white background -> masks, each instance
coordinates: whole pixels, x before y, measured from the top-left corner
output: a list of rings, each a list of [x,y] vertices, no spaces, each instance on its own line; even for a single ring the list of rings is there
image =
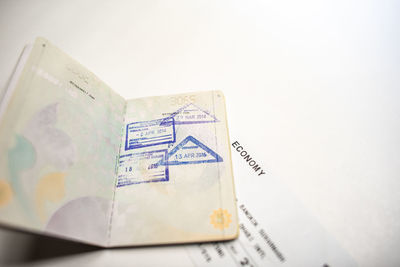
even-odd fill
[[[36,1],[0,0],[0,86],[4,87],[25,44],[33,41],[36,36],[43,36],[81,63],[126,98],[178,93],[200,90],[219,89],[226,94],[231,140],[240,142],[270,171],[290,187],[300,200],[361,266],[400,266],[400,122],[400,13],[400,1],[224,1],[220,0],[200,1]],[[0,233],[0,258],[17,258],[30,253],[29,237],[2,229]]]

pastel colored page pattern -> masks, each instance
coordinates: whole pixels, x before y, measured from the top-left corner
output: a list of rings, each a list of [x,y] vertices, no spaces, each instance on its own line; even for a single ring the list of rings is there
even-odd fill
[[[115,160],[118,154],[120,137],[125,109],[125,100],[116,94],[95,76],[44,39],[38,38],[35,43],[6,111],[0,123],[0,221],[6,224],[65,237],[99,245],[106,245],[107,241],[115,179]]]

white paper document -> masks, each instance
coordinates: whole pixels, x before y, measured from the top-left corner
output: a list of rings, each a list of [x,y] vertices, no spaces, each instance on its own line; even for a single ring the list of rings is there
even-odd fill
[[[264,266],[313,266],[317,267],[350,266],[357,266],[353,259],[351,258],[307,211],[288,188],[262,165],[263,159],[254,157],[251,150],[238,140],[232,139],[231,149],[234,166],[234,173],[237,190],[240,234],[239,239],[228,242],[206,243],[187,247],[187,252],[195,266],[251,266],[255,267]],[[231,137],[235,138],[234,132]]]

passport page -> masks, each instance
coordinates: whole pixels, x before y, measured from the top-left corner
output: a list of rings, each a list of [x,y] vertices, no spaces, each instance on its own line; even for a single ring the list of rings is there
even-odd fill
[[[38,38],[29,53],[22,56],[26,61],[16,69],[23,69],[13,78],[15,86],[9,88],[2,103],[2,115],[0,122],[0,223],[7,225],[103,246],[107,244],[112,199],[115,183],[115,160],[118,156],[121,132],[125,107],[125,100],[114,92],[94,75],[68,56],[42,38]]]
[[[159,244],[234,239],[238,235],[238,227],[231,160],[224,96],[219,90],[195,93],[128,100],[125,118],[125,128],[122,139],[115,198],[115,204],[112,221],[111,245],[146,244]]]

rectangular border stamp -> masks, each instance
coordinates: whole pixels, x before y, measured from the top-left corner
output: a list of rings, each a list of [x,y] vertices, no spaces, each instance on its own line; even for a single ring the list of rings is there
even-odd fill
[[[175,125],[175,121],[173,117],[169,118],[166,118],[154,120],[138,122],[129,123],[126,127],[125,150],[137,149],[138,148],[151,146],[172,143],[174,143],[176,139]]]
[[[162,161],[166,161],[168,150],[164,149],[162,150],[148,151],[144,152],[121,155],[119,159],[119,168],[131,168],[129,172],[133,172],[131,176],[128,174],[122,174],[118,170],[117,185],[115,186],[120,187],[135,184],[155,182],[169,181],[169,171],[168,164],[158,164]],[[142,159],[142,162],[154,159],[153,163],[149,164],[147,168],[146,175],[145,177],[132,177],[132,175],[136,175],[136,173],[142,174],[141,171],[131,166],[130,162],[134,161],[138,167]]]

